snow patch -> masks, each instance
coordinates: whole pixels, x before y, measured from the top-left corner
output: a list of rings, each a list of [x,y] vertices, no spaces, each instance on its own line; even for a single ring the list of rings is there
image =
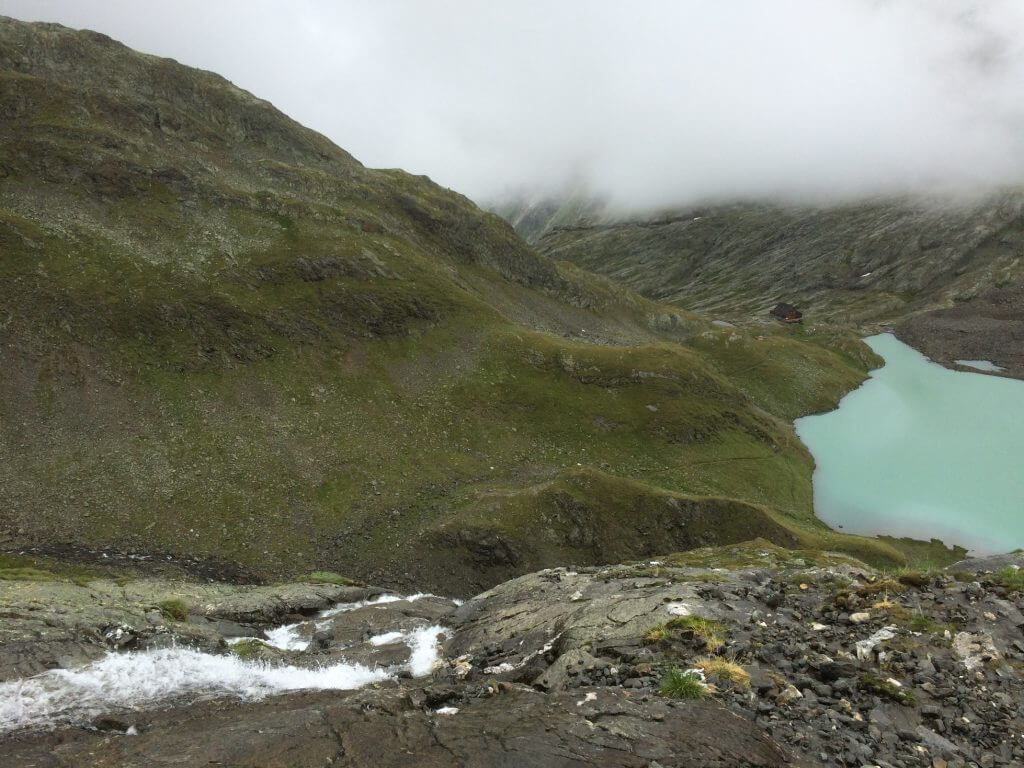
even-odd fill
[[[1001,372],[1006,371],[1004,367],[995,364],[987,360],[955,360],[954,362],[959,365],[973,368],[977,370],[988,372]]]

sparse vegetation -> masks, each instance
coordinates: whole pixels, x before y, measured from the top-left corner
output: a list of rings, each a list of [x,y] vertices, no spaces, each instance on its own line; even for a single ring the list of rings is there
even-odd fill
[[[269,648],[266,643],[256,638],[252,638],[233,643],[230,647],[231,652],[239,658],[243,660],[251,660],[259,657],[263,650]]]
[[[897,575],[897,579],[902,585],[914,587],[919,589],[927,587],[931,582],[933,578],[933,574],[911,569],[899,571]]]
[[[677,667],[673,667],[666,673],[661,682],[659,689],[660,695],[671,698],[696,700],[706,698],[708,694],[707,688],[694,673],[683,670]]]
[[[905,315],[911,308],[948,303],[948,295],[967,290],[971,297],[1005,281],[1020,285],[1023,266],[1007,254],[1001,261],[1004,269],[992,269],[992,246],[977,226],[978,221],[995,215],[1004,227],[1014,223],[1012,205],[996,214],[996,202],[966,208],[951,216],[890,200],[823,207],[736,203],[705,207],[699,222],[684,211],[658,211],[656,224],[636,226],[634,222],[604,221],[595,213],[594,226],[575,226],[552,229],[536,242],[540,251],[616,279],[649,296],[670,296],[683,307],[698,307],[738,323],[765,312],[766,297],[792,298],[805,313],[804,325],[771,330],[796,335],[812,335],[814,326],[822,321],[851,322]],[[920,238],[948,246],[963,272],[940,275],[926,285],[913,282],[912,275],[934,268],[934,255],[927,252],[908,253],[899,244]],[[863,280],[852,265],[871,262],[888,264],[887,278]],[[777,266],[801,260],[800,272],[779,272]],[[876,236],[883,227],[888,237]],[[852,292],[852,280],[861,283]]]
[[[874,581],[868,582],[858,587],[856,591],[859,596],[864,597],[872,597],[880,595],[898,595],[904,592],[907,588],[902,583],[890,578],[880,578]]]
[[[188,614],[188,606],[182,599],[169,599],[159,602],[157,606],[161,614],[166,621],[179,622],[183,622],[187,620]]]
[[[992,577],[994,582],[1000,586],[1010,591],[1024,591],[1024,569],[1009,566],[996,572]]]
[[[663,625],[659,625],[649,629],[643,638],[642,642],[647,645],[653,645],[661,643],[669,638],[669,633]]]
[[[691,632],[703,640],[708,651],[715,652],[724,645],[728,631],[725,625],[720,622],[696,616],[676,617],[665,624],[666,630],[673,631]]]
[[[17,581],[69,581],[77,584],[84,585],[101,575],[88,567],[48,560],[44,562],[25,556],[0,554],[0,580]]]
[[[0,567],[0,580],[19,581],[48,581],[57,579],[55,574],[29,566],[19,566],[15,567]]]
[[[859,689],[907,706],[915,706],[916,698],[912,692],[907,691],[902,687],[871,673],[863,672],[858,675],[857,682]]]
[[[693,661],[693,667],[703,670],[706,675],[718,677],[723,680],[727,680],[743,688],[748,688],[750,684],[750,674],[737,663],[718,657],[704,657]]]

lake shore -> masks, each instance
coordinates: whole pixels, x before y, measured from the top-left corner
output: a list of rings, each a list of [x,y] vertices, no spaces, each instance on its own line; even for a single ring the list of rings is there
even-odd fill
[[[887,361],[861,387],[846,396],[835,411],[796,420],[797,433],[815,457],[814,496],[815,515],[832,528],[855,534],[937,539],[964,544],[973,554],[987,555],[1024,545],[1024,527],[1018,517],[1019,499],[1024,497],[1024,483],[1016,470],[1016,459],[1024,453],[1024,388],[1014,380],[946,369],[888,333],[865,338],[866,343]]]

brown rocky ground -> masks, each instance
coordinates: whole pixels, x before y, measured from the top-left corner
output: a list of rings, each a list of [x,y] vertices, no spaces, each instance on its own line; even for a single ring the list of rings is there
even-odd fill
[[[970,301],[948,308],[917,314],[896,325],[895,332],[900,339],[919,350],[932,359],[950,367],[957,367],[955,360],[988,360],[1006,369],[1001,375],[1024,379],[1024,287],[1012,286],[994,290]]]

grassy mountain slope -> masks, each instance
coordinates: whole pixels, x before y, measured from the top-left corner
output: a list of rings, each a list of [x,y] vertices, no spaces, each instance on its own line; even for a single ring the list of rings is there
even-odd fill
[[[1004,285],[1020,282],[1024,274],[1024,195],[1013,190],[983,201],[955,206],[908,200],[887,200],[822,208],[745,204],[722,205],[624,222],[553,227],[536,243],[541,252],[612,277],[651,298],[730,317],[761,316],[775,301],[794,301],[820,318],[841,322],[894,319],[910,313],[967,300]]]
[[[420,176],[364,168],[344,151],[218,76],[134,52],[99,34],[0,20],[0,281],[0,530],[8,546],[64,544],[233,561],[264,577],[326,568],[381,582],[460,593],[554,562],[589,562],[765,535],[781,543],[826,541],[882,561],[902,558],[889,544],[833,535],[811,517],[811,460],[789,425],[796,415],[831,408],[874,362],[867,348],[843,336],[801,339],[712,327],[696,316],[652,302],[603,278],[537,255],[498,217]]]

